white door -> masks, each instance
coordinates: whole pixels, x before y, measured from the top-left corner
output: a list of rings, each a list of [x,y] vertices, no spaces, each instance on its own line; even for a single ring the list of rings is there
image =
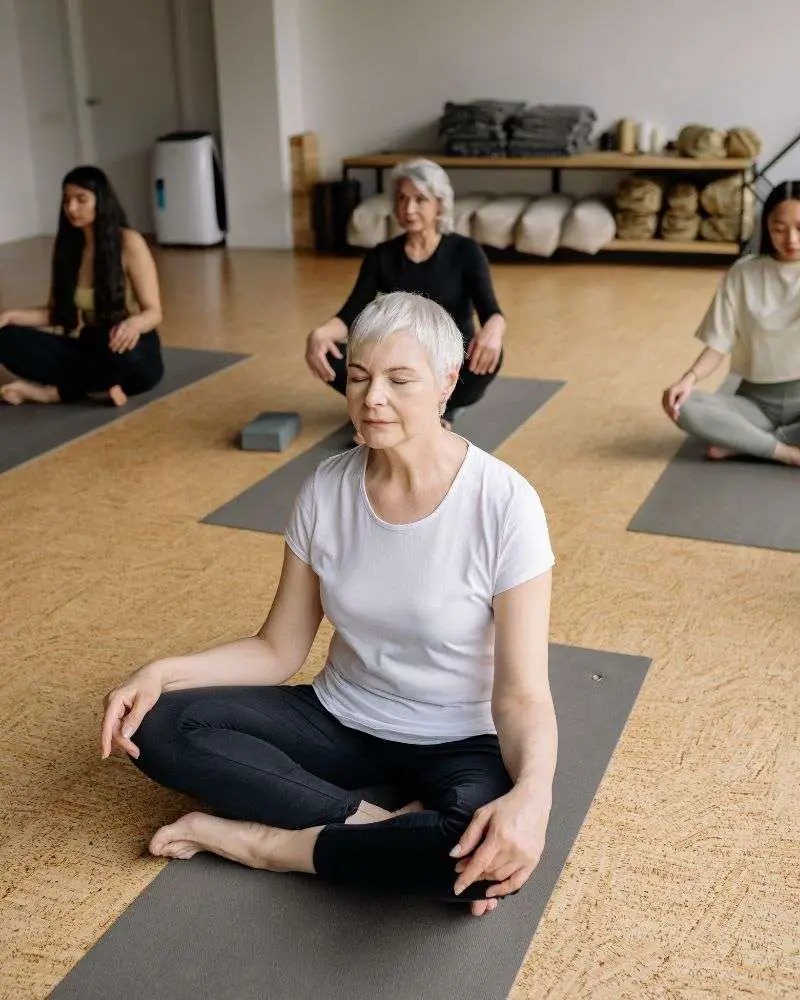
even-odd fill
[[[106,171],[125,209],[132,227],[144,232],[153,232],[150,190],[152,148],[157,137],[179,128],[179,112],[170,0],[79,0],[77,23],[71,26],[81,34],[78,51],[82,50],[83,66],[76,70],[77,97],[94,163]],[[77,50],[73,38],[73,59]]]

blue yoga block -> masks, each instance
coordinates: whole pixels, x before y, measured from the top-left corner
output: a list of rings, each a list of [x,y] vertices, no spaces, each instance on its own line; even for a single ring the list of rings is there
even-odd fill
[[[300,431],[300,415],[293,412],[265,412],[260,414],[241,431],[241,446],[243,450],[270,451],[279,452],[285,449]]]

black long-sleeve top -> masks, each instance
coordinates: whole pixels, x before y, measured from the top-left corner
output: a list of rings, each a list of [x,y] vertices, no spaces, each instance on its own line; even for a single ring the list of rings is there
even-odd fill
[[[442,235],[439,245],[429,259],[418,263],[409,259],[405,252],[405,234],[384,242],[369,250],[365,256],[355,285],[347,301],[337,315],[349,329],[357,316],[377,294],[404,291],[425,295],[443,306],[450,314],[461,332],[466,347],[474,335],[474,311],[482,324],[491,316],[500,312],[492,284],[488,261],[482,248],[473,240],[459,234],[452,233]]]

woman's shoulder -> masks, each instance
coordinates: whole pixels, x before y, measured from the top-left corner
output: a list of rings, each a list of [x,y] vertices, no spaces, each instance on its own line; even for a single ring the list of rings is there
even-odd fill
[[[330,494],[331,491],[339,491],[344,482],[358,482],[363,468],[365,447],[352,447],[352,448],[323,460],[307,480],[307,485],[313,489],[315,496]]]
[[[772,256],[759,254],[749,253],[743,255],[731,265],[726,274],[726,278],[732,281],[745,281],[757,274],[761,274],[772,265]]]
[[[457,261],[470,268],[480,265],[485,265],[486,257],[484,250],[478,242],[472,237],[453,232],[442,235],[442,247],[452,261]]]
[[[405,233],[400,233],[399,235],[380,242],[373,247],[367,250],[367,256],[383,258],[389,256],[395,256],[404,251],[406,237]]]
[[[517,470],[505,462],[474,445],[470,445],[472,461],[472,477],[481,484],[481,491],[502,507],[507,505],[516,499],[522,502],[531,501],[538,504],[539,496],[535,486]]]
[[[142,234],[135,230],[130,228],[122,228],[121,233],[122,254],[129,258],[141,257],[142,255],[151,253],[148,243]]]
[[[452,231],[442,235],[442,242],[455,252],[471,254],[481,251],[480,244],[472,237]]]
[[[124,247],[136,247],[147,246],[147,242],[141,233],[131,228],[123,227],[121,231],[122,242]]]

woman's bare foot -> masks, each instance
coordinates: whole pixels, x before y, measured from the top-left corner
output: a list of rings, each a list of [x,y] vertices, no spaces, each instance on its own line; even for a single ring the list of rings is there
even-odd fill
[[[45,386],[19,379],[0,386],[0,399],[11,405],[19,405],[25,402],[34,402],[47,404],[60,402],[60,398],[57,389],[53,386]]]
[[[776,446],[773,456],[774,460],[786,465],[795,466],[800,466],[800,447],[789,445],[779,442]]]
[[[150,853],[157,856],[186,860],[203,851],[210,852],[249,867],[279,872],[298,871],[313,873],[313,849],[320,827],[299,831],[284,830],[260,824],[226,819],[194,811],[186,815],[174,823],[161,827],[153,836],[149,845]]]
[[[472,915],[477,916],[482,916],[488,913],[494,912],[497,909],[498,901],[495,897],[491,899],[473,901],[470,905]]]
[[[298,831],[284,830],[256,823],[225,819],[198,812],[192,812],[158,830],[150,841],[149,850],[152,855],[174,859],[187,860],[200,852],[209,852],[252,868],[277,872],[295,871],[316,874],[313,864],[314,845],[322,826]],[[495,910],[499,903],[496,898],[472,901],[469,907],[473,916],[482,916]],[[388,818],[401,812],[420,811],[423,803],[413,802],[395,814],[386,813]]]
[[[416,812],[420,812],[425,810],[424,804],[419,800],[414,800],[396,811],[391,815],[396,816]]]
[[[115,385],[110,388],[108,392],[109,397],[114,406],[119,407],[125,406],[128,402],[128,398],[121,386]]]
[[[127,404],[128,398],[121,386],[117,385],[106,391],[91,392],[87,394],[88,398],[94,401],[102,403],[110,403],[117,407],[121,407]]]
[[[423,811],[425,807],[420,801],[416,800],[395,811],[389,811],[363,799],[356,812],[345,820],[345,825],[355,825],[382,822],[407,813]]]
[[[737,456],[737,452],[733,449],[729,449],[717,446],[710,446],[707,451],[706,457],[713,460],[722,460]]]

